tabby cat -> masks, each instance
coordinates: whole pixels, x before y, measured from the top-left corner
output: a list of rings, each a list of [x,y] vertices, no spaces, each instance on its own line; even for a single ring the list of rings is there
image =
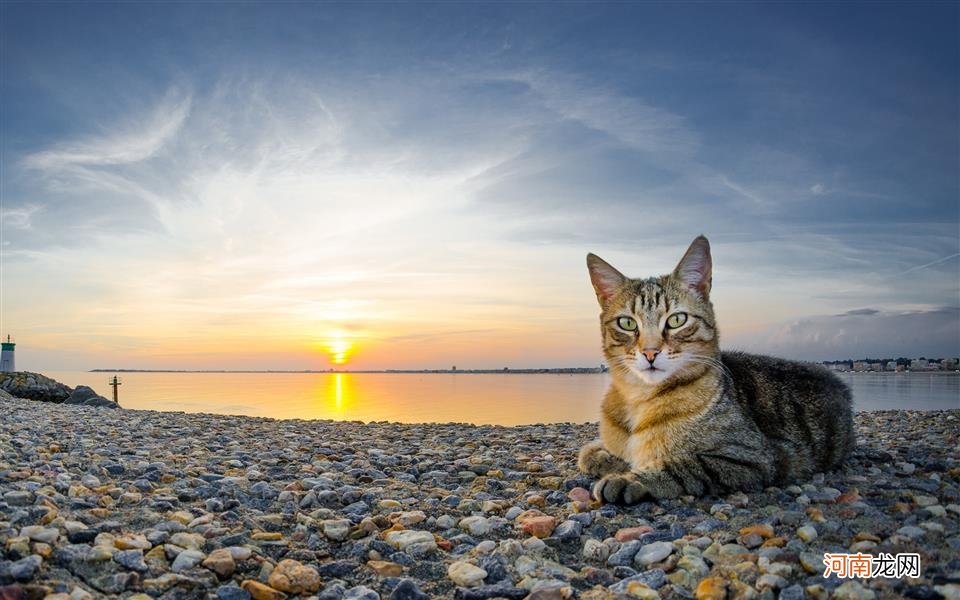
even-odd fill
[[[631,504],[650,499],[751,490],[805,478],[838,467],[855,446],[850,390],[836,376],[820,366],[737,352],[720,352],[718,344],[718,330],[710,298],[712,263],[708,239],[696,237],[672,274],[644,279],[629,279],[594,254],[587,255],[588,270],[602,310],[600,319],[604,353],[613,381],[602,403],[599,439],[582,448],[578,461],[581,471],[597,479],[592,494],[601,501]]]

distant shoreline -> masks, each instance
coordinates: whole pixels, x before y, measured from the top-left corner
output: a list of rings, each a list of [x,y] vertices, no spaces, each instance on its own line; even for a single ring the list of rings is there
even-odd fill
[[[604,374],[610,371],[594,367],[575,367],[571,368],[525,369],[431,369],[409,370],[394,369],[382,370],[239,370],[219,369],[197,370],[156,369],[108,369],[100,368],[87,371],[93,373],[197,373],[220,374],[379,374]],[[912,375],[960,375],[960,371],[832,371],[838,374],[895,376]]]
[[[514,369],[510,368],[498,369],[434,369],[408,370],[398,369],[376,370],[225,370],[184,370],[162,369],[93,369],[87,372],[144,373],[231,373],[240,374],[245,373],[272,374],[335,374],[339,373],[362,374],[599,374],[609,372],[596,367],[574,367],[572,368],[526,369]]]

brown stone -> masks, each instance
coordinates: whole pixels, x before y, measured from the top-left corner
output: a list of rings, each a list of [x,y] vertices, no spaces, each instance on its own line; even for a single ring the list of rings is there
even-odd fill
[[[783,547],[787,542],[786,538],[780,537],[774,537],[767,540],[763,543],[761,547]]]
[[[392,562],[379,560],[371,560],[367,562],[367,566],[377,574],[382,577],[398,577],[402,575],[403,569],[401,565]]]
[[[724,578],[718,577],[710,577],[704,579],[699,583],[695,592],[695,596],[697,600],[725,600],[727,589],[727,582]]]
[[[220,579],[225,579],[231,576],[235,570],[236,566],[235,561],[229,549],[222,548],[213,551],[201,562],[202,566],[216,573]]]
[[[643,534],[648,533],[654,530],[653,527],[644,525],[640,526],[627,528],[622,528],[617,531],[614,538],[622,543],[639,539]]]
[[[321,582],[318,572],[313,568],[291,559],[283,559],[272,571],[268,579],[268,584],[275,589],[294,594],[309,593],[315,592],[319,589]]]
[[[774,531],[772,526],[768,524],[756,524],[740,529],[740,534],[742,535],[757,534],[766,539],[772,538],[774,535]]]
[[[855,502],[861,499],[858,489],[854,487],[837,497],[836,502],[839,503],[850,503]]]
[[[288,595],[254,580],[246,580],[241,583],[241,588],[247,591],[254,600],[285,600]]]
[[[544,538],[549,537],[557,525],[556,518],[552,516],[541,516],[527,519],[522,524],[523,531],[537,538]]]

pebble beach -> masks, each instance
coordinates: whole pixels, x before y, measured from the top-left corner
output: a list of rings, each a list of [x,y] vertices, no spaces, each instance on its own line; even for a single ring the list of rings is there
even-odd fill
[[[960,410],[866,412],[857,414],[858,449],[843,471],[821,474],[791,486],[723,497],[683,498],[627,508],[595,504],[589,496],[590,481],[576,472],[577,450],[597,435],[596,424],[558,424],[509,427],[456,424],[406,424],[292,420],[127,410],[0,399],[0,598],[61,600],[94,598],[268,600],[288,598],[353,599],[741,598],[782,599],[959,598],[960,586]],[[902,579],[824,577],[824,552],[918,553],[922,576]]]

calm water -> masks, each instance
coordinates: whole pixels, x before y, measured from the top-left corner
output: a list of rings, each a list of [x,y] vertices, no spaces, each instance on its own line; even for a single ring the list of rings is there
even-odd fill
[[[547,422],[576,422],[597,421],[600,401],[610,381],[607,375],[388,374],[121,373],[120,403],[125,408],[246,415],[286,418],[416,422],[464,422],[508,425]],[[841,374],[854,391],[857,410],[960,408],[960,376],[949,374]],[[86,384],[110,398],[109,373],[56,372],[47,374],[71,386]]]

